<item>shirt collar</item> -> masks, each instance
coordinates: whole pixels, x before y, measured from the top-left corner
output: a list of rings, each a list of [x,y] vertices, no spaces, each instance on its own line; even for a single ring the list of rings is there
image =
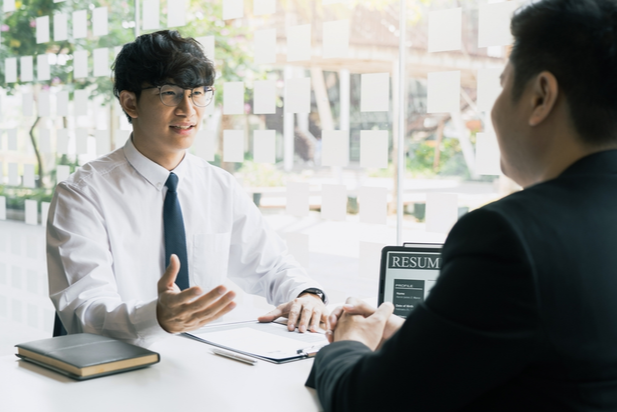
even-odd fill
[[[132,133],[123,148],[123,150],[126,158],[133,168],[158,190],[162,190],[169,176],[170,171],[149,159],[136,149],[132,141]],[[187,155],[187,153],[175,169],[171,170],[178,176],[179,182],[181,182],[186,173],[186,166],[185,166]]]

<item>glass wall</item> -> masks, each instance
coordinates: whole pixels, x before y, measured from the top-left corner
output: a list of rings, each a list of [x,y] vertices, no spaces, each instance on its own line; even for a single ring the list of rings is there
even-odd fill
[[[325,288],[332,302],[342,302],[346,296],[376,297],[381,247],[399,242],[442,242],[459,216],[517,189],[499,171],[499,153],[488,113],[500,89],[499,80],[511,41],[508,22],[519,1],[456,0],[321,0],[179,0],[105,1],[3,0],[0,59],[3,81],[0,95],[0,325],[20,336],[0,338],[0,353],[11,352],[15,341],[50,336],[54,311],[47,294],[43,224],[55,185],[88,161],[123,146],[131,128],[111,92],[110,67],[121,45],[142,34],[170,27],[198,40],[217,67],[215,102],[210,105],[192,152],[234,175],[268,220],[286,241],[292,253]],[[269,309],[263,299],[240,293],[236,318]]]

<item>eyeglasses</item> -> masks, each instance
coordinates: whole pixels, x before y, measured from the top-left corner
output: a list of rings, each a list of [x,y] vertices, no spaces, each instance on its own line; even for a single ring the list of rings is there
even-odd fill
[[[208,86],[201,86],[191,89],[184,89],[178,85],[170,84],[166,84],[161,86],[153,86],[140,89],[143,90],[159,88],[159,96],[162,103],[167,106],[172,107],[178,106],[184,97],[185,90],[190,90],[190,97],[194,105],[200,107],[205,107],[212,102],[215,88]]]

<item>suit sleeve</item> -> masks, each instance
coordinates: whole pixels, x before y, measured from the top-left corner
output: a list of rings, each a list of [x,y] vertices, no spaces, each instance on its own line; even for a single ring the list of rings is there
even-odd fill
[[[481,209],[465,216],[453,228],[443,248],[443,265],[439,278],[426,301],[411,313],[402,327],[379,351],[373,352],[360,342],[344,341],[336,342],[321,350],[316,358],[307,385],[316,388],[325,411],[355,411],[400,410],[437,412],[462,408],[480,396],[514,377],[537,356],[540,339],[540,332],[532,269],[520,238],[504,218],[497,213]]]

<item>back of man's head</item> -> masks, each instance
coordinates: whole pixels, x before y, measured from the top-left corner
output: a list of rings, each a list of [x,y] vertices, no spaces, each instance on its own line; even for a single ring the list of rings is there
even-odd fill
[[[523,7],[516,12],[511,23],[511,30],[515,40],[510,59],[515,74],[513,96],[516,101],[520,98],[529,80],[542,71],[549,71],[557,78],[561,92],[566,96],[575,129],[588,146],[614,146],[617,142],[617,0],[539,0]]]
[[[139,36],[134,41],[123,46],[114,63],[114,95],[118,98],[122,90],[134,92],[138,101],[144,85],[159,86],[171,81],[185,89],[190,89],[199,86],[211,86],[215,78],[215,69],[212,61],[205,56],[202,46],[195,40],[191,38],[184,38],[176,31],[165,30]]]

